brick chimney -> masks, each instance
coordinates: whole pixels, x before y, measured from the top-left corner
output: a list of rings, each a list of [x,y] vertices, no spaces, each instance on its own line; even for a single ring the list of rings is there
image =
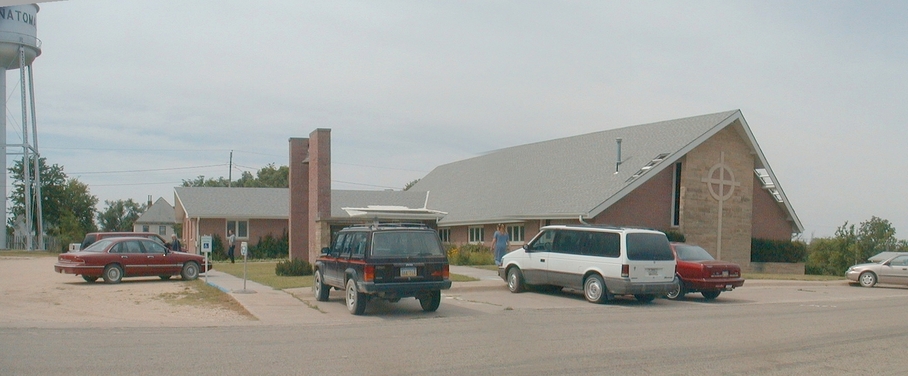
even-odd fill
[[[313,261],[309,257],[309,163],[308,157],[309,138],[289,138],[289,218],[288,224],[289,232],[289,258]]]
[[[310,133],[308,152],[309,161],[308,168],[308,189],[309,197],[308,201],[309,261],[313,263],[320,253],[321,248],[330,244],[330,227],[327,221],[331,216],[331,170],[330,129],[319,128]]]

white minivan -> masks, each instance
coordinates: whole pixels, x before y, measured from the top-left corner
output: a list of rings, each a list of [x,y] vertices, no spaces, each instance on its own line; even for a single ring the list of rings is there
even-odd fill
[[[654,230],[624,227],[585,225],[554,225],[544,227],[527,245],[504,256],[498,270],[499,276],[506,281],[511,292],[521,292],[528,286],[544,286],[565,287],[583,291],[585,298],[592,303],[600,303],[610,300],[616,295],[632,295],[639,301],[648,302],[673,290],[676,262],[665,234]]]

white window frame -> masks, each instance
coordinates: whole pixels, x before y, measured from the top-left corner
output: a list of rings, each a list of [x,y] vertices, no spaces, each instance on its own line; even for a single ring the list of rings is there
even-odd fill
[[[506,226],[506,233],[508,234],[509,244],[523,244],[525,241],[525,224],[513,224]],[[514,235],[520,235],[518,236]]]
[[[249,223],[248,219],[226,219],[226,225],[225,234],[229,234],[229,230],[234,230],[234,235],[235,233],[237,239],[249,239]],[[241,233],[240,228],[244,226],[240,226],[241,223],[245,223],[245,233]],[[233,224],[233,226],[230,225]]]
[[[449,228],[439,228],[438,231],[439,236],[440,240],[444,243],[450,243],[451,229]]]
[[[163,225],[159,225],[158,231],[158,235],[165,236],[167,235],[167,226]]]
[[[478,244],[484,242],[484,227],[480,226],[472,226],[468,228],[468,242],[472,244]]]

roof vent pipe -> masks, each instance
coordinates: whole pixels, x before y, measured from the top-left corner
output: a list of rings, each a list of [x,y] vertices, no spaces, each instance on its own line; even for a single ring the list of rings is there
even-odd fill
[[[618,137],[620,138],[616,138],[617,148],[617,157],[616,166],[614,174],[618,174],[620,164],[622,164],[621,150],[622,138]]]

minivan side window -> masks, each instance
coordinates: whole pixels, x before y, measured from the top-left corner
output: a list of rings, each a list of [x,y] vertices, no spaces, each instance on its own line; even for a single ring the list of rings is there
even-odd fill
[[[571,254],[580,254],[581,244],[586,232],[574,231],[557,231],[555,237],[553,245],[553,251],[558,253]]]
[[[582,248],[581,252],[584,255],[615,258],[620,256],[620,234],[616,233],[598,232],[589,232],[585,243]]]
[[[529,251],[551,251],[552,249],[555,232],[550,230],[542,233],[528,248]]]
[[[675,260],[666,236],[664,234],[648,233],[627,233],[626,238],[627,258],[630,260],[641,260],[664,261]]]

